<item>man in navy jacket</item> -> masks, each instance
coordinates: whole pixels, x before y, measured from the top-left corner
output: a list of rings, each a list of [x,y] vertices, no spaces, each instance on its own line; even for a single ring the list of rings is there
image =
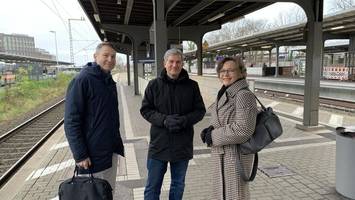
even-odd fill
[[[114,193],[117,170],[118,154],[124,156],[124,149],[119,130],[119,117],[117,93],[116,83],[112,80],[111,71],[116,63],[116,52],[111,43],[103,42],[98,45],[94,56],[95,62],[89,62],[86,66],[71,82],[67,89],[64,125],[66,136],[76,164],[80,167],[79,174],[85,174],[89,173],[89,167],[96,177],[106,179],[111,185]]]

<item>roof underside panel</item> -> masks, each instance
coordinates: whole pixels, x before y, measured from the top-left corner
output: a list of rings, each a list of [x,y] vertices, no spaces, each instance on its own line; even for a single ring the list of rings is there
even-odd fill
[[[183,21],[179,26],[188,26],[205,24],[222,24],[234,20],[271,4],[273,3],[259,2],[245,2],[241,1],[237,2],[225,1],[216,1],[210,4],[203,4],[203,1],[189,0],[181,0],[168,14],[167,18],[167,22],[168,26],[172,25],[174,21],[196,6],[200,5],[201,9],[194,13]],[[225,15],[217,19],[208,21],[214,17],[221,14]],[[214,15],[210,16],[209,15],[215,12],[217,11]],[[204,18],[206,20],[200,20]]]
[[[170,9],[167,15],[167,26],[184,26],[199,25],[222,24],[240,17],[270,4],[271,3],[259,2],[227,1],[213,0],[208,1],[200,0],[180,0],[178,3],[171,1],[174,6]],[[107,34],[103,35],[100,30],[102,24],[134,25],[135,26],[151,26],[153,22],[153,5],[152,0],[78,0],[86,14],[90,20],[101,39],[107,38],[108,41],[117,41],[121,36],[117,35]],[[222,14],[224,15],[214,20],[209,19]],[[94,17],[94,13],[99,16],[99,21]],[[167,5],[167,11],[170,5]]]
[[[182,26],[197,25],[199,24],[199,20],[202,19],[206,16],[224,5],[225,5],[225,2],[216,2],[206,7],[202,10],[189,18],[188,20],[184,21],[185,22],[181,24]]]
[[[104,1],[96,1],[100,17],[102,23],[109,23],[118,24],[123,23],[122,14],[123,13],[125,12],[125,8],[126,6],[124,0],[121,5],[117,5],[117,0],[106,0]],[[116,16],[120,15],[121,17],[119,18]]]
[[[153,20],[153,9],[152,0],[135,0],[133,6],[129,21],[128,25],[129,24],[136,25],[149,26],[152,24]]]

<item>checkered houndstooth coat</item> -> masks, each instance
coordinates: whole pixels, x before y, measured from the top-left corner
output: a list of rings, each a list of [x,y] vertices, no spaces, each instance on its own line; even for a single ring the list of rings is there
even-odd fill
[[[210,107],[211,111],[211,124],[215,128],[212,132],[212,140],[211,155],[213,167],[212,169],[213,183],[212,200],[242,200],[249,199],[249,192],[248,183],[244,182],[240,176],[239,169],[236,169],[236,144],[243,143],[249,139],[254,132],[256,121],[257,112],[258,112],[255,98],[252,92],[248,90],[242,89],[248,86],[245,79],[241,79],[230,86],[217,102],[217,101]],[[252,155],[240,155],[241,159],[246,175],[250,175],[254,156]]]

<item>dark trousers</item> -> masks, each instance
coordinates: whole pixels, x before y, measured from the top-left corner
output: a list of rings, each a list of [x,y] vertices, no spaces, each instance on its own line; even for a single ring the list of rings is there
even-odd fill
[[[144,193],[144,200],[159,200],[160,198],[161,188],[163,181],[164,176],[167,170],[168,161],[162,161],[154,159],[149,159],[148,157],[147,163],[148,177]],[[182,200],[185,184],[185,177],[188,165],[189,160],[182,160],[184,161],[170,162],[171,182],[169,194],[169,200]]]

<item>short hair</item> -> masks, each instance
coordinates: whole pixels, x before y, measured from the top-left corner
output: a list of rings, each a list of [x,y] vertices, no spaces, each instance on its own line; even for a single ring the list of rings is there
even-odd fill
[[[168,50],[167,50],[164,55],[164,61],[167,61],[169,56],[174,55],[178,55],[180,56],[182,61],[183,61],[183,54],[179,49],[173,48]]]
[[[218,65],[216,69],[218,76],[219,77],[220,72],[223,67],[223,66],[226,62],[231,61],[235,63],[236,67],[238,67],[239,68],[241,73],[243,74],[246,73],[246,69],[244,63],[242,59],[242,56],[238,55],[234,57],[226,57],[221,60],[218,64]]]
[[[102,47],[104,46],[108,46],[112,48],[113,49],[115,49],[112,43],[110,42],[102,42],[98,44],[96,48],[96,53],[101,50]]]

